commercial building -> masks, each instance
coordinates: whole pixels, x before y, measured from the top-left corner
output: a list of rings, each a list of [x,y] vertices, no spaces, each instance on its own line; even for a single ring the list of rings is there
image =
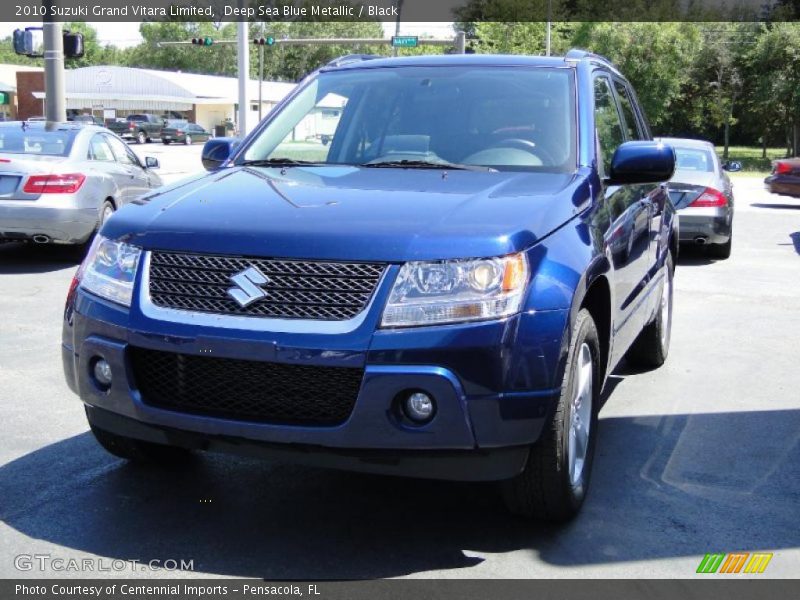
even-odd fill
[[[235,125],[237,119],[238,87],[236,78],[114,66],[93,66],[67,70],[65,74],[65,96],[68,113],[89,113],[104,119],[122,118],[132,113],[152,113],[166,117],[183,118],[193,121],[213,132],[216,127],[227,123]],[[43,72],[24,67],[16,73],[17,118],[24,119],[42,115],[45,95]],[[261,111],[262,117],[296,86],[291,83],[265,81],[261,85]],[[251,129],[258,122],[259,108],[259,82],[251,79],[248,83],[248,125]],[[2,82],[2,65],[0,65],[0,82]]]

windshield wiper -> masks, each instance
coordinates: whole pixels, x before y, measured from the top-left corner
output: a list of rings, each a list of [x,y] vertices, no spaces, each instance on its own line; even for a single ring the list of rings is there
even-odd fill
[[[287,158],[271,158],[267,159],[261,159],[245,160],[238,164],[238,166],[297,166],[320,165],[325,165],[326,163],[315,161],[310,161]]]
[[[409,168],[430,169],[483,171],[495,172],[497,171],[491,167],[476,165],[459,164],[441,161],[412,160],[404,159],[402,160],[390,160],[378,162],[373,162],[360,164],[361,167],[376,168]]]

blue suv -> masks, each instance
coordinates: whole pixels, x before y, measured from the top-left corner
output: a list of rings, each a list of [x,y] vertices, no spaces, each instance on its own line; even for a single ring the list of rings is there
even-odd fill
[[[67,382],[83,401],[92,432],[107,451],[130,460],[164,461],[198,450],[259,454],[330,467],[417,477],[500,482],[508,508],[519,515],[560,522],[576,514],[586,496],[598,430],[600,394],[608,373],[623,359],[648,368],[665,362],[670,340],[677,220],[665,186],[675,168],[672,148],[652,141],[647,121],[628,82],[605,58],[575,50],[565,57],[447,56],[340,61],[309,76],[244,140],[214,139],[204,147],[205,174],[159,189],[123,208],[103,225],[73,281],[64,316],[63,361]]]

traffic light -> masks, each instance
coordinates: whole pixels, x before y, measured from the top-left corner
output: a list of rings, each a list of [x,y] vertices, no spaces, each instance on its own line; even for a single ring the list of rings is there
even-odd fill
[[[193,45],[197,45],[201,46],[208,47],[212,46],[214,42],[213,38],[209,37],[199,37],[197,38],[192,38],[191,42]]]
[[[13,44],[15,53],[34,58],[44,56],[44,50],[43,31],[41,27],[29,27],[24,30],[17,29],[13,33]],[[81,58],[84,54],[84,39],[82,33],[73,33],[69,31],[63,32],[63,50],[65,58]]]
[[[263,45],[271,46],[275,44],[275,39],[271,35],[267,37],[255,38],[253,41],[254,44],[258,46],[265,46]]]
[[[83,35],[79,33],[73,33],[67,30],[63,35],[63,49],[65,58],[80,58],[84,56],[84,42]]]

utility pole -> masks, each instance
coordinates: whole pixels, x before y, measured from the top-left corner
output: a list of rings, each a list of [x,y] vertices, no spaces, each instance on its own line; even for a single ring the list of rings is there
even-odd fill
[[[45,116],[48,121],[60,122],[66,121],[65,98],[64,70],[63,35],[61,23],[52,21],[52,17],[44,16],[43,23],[44,60],[45,90]],[[48,15],[50,3],[48,0],[45,4]]]
[[[465,32],[460,31],[456,33],[455,40],[455,50],[457,54],[466,54],[466,47]]]
[[[551,12],[552,6],[552,0],[548,0],[547,9],[546,37],[546,56],[551,56],[551,22],[552,16]]]
[[[259,76],[258,85],[258,115],[259,123],[262,119],[262,95],[263,73],[264,51],[264,47],[259,44],[259,59],[258,72]],[[264,36],[264,23],[262,20],[261,29],[261,35]]]
[[[403,0],[396,0],[397,15],[395,31],[395,36],[400,36],[401,19],[401,15]],[[393,56],[396,57],[398,56],[399,48],[397,47],[393,47]]]
[[[238,111],[238,124],[240,137],[244,137],[248,134],[247,119],[249,108],[247,93],[247,86],[249,79],[249,50],[248,23],[244,21],[237,22],[237,41],[238,97],[239,102]]]

